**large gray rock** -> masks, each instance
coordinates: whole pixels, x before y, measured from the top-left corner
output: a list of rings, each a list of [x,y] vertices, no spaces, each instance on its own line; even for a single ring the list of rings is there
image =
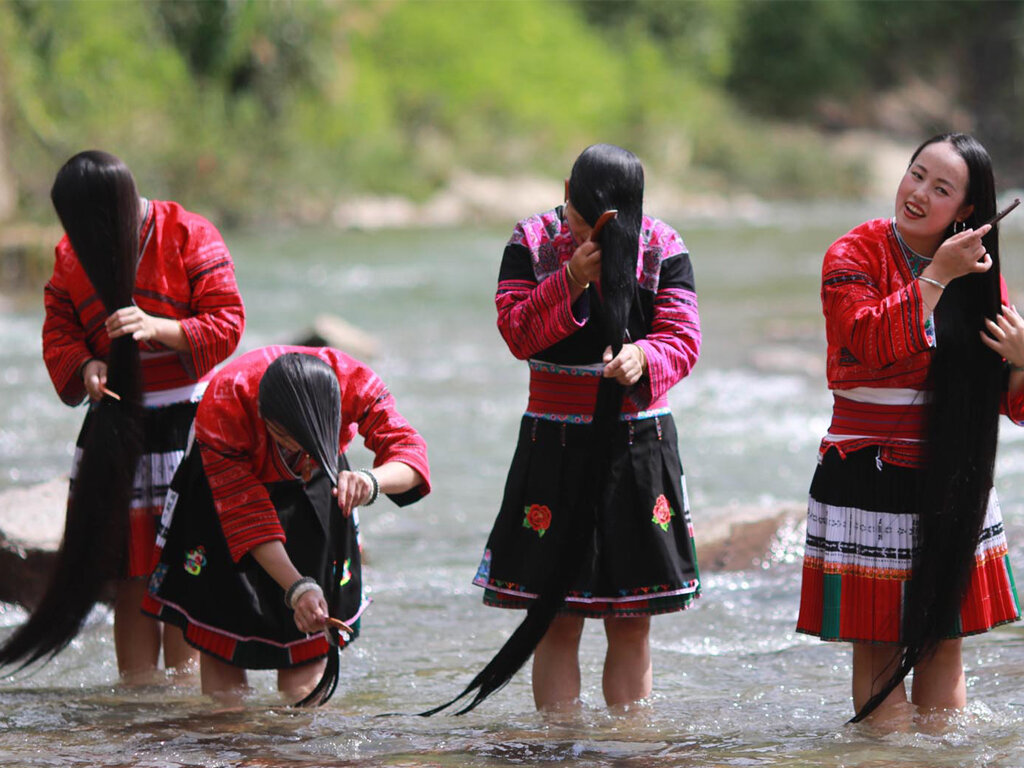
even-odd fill
[[[20,604],[30,609],[35,607],[45,590],[63,534],[68,483],[65,477],[45,483],[23,488],[13,488],[0,492],[0,602]]]

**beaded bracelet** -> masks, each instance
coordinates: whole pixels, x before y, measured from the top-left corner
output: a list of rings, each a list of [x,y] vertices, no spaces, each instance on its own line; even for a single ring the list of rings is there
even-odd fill
[[[946,285],[942,283],[937,280],[927,277],[923,276],[918,276],[917,280],[922,281],[935,286],[942,290],[946,290]]]
[[[358,472],[368,478],[372,485],[372,489],[370,497],[362,506],[366,507],[372,505],[378,498],[380,490],[379,482],[375,475],[368,469],[359,469]]]
[[[312,577],[301,577],[292,584],[285,593],[284,600],[286,606],[293,610],[295,602],[305,593],[311,591],[316,590],[322,593],[322,589],[317,581]]]

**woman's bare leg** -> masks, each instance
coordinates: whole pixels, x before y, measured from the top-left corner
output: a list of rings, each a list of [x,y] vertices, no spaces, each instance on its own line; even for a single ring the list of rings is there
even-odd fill
[[[900,658],[902,649],[896,646],[861,643],[853,643],[853,675],[852,686],[854,710],[859,711],[874,694],[879,691],[895,670]],[[875,710],[869,717],[868,721],[879,724],[885,721],[892,721],[906,714],[907,706],[906,685],[901,682]]]
[[[123,680],[129,683],[151,682],[158,667],[161,639],[160,622],[141,613],[141,603],[147,587],[146,579],[122,579],[116,585],[114,607],[114,630],[115,650],[119,672]]]
[[[164,666],[167,671],[178,675],[191,674],[198,668],[200,653],[186,642],[182,630],[172,624],[163,624],[163,648]]]
[[[603,691],[607,706],[616,706],[638,701],[650,696],[652,689],[652,661],[649,643],[650,617],[630,617],[626,618],[607,618],[604,622],[608,645],[603,674]]]
[[[911,701],[923,712],[951,709],[960,709],[966,706],[966,686],[962,658],[962,640],[958,638],[940,642],[935,653],[915,666],[913,683],[911,691]]]
[[[200,668],[202,693],[212,697],[220,703],[228,705],[236,705],[240,703],[247,688],[247,677],[245,669],[231,665],[203,652],[200,657]]]
[[[582,616],[560,615],[554,619],[534,652],[532,683],[535,703],[538,710],[559,709],[578,704],[581,687],[581,682],[578,655],[584,620]]]
[[[300,666],[278,670],[278,690],[292,703],[298,702],[307,696],[316,686],[323,674],[326,664],[326,658]],[[336,653],[333,648],[329,652]]]

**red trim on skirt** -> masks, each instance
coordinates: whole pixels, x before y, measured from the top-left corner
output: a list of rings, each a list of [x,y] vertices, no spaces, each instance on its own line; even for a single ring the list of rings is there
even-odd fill
[[[815,635],[826,641],[899,643],[901,638],[901,620],[905,589],[909,579],[902,573],[882,574],[826,573],[822,560],[807,558],[804,563],[800,608],[797,626],[797,632]],[[999,625],[1020,620],[1020,611],[1012,574],[1005,553],[974,563],[970,583],[961,606],[958,626],[950,628],[949,638],[982,633]]]

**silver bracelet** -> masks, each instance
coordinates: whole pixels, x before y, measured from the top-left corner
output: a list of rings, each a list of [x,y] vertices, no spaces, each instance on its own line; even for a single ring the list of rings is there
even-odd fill
[[[304,594],[309,591],[316,590],[322,592],[322,589],[316,579],[312,577],[302,577],[295,581],[287,590],[284,597],[284,601],[287,607],[294,610],[294,603]]]
[[[372,485],[372,489],[370,497],[362,506],[366,507],[372,505],[378,498],[380,490],[379,482],[375,475],[369,469],[359,469],[357,472],[367,477]]]
[[[937,287],[941,290],[945,290],[946,286],[942,283],[934,279],[923,276],[918,276],[917,280],[933,285]]]

